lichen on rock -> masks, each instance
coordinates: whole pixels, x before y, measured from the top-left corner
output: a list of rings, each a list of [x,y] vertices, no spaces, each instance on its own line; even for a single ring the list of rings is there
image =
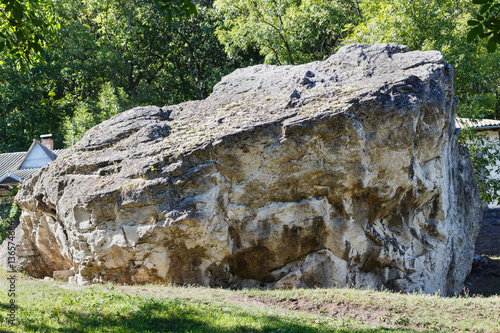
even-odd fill
[[[223,78],[209,98],[165,107],[139,107],[120,114],[88,131],[82,140],[67,153],[24,183],[16,200],[23,209],[19,268],[35,276],[52,276],[53,271],[73,268],[78,283],[109,281],[124,283],[159,282],[229,287],[264,287],[269,288],[355,286],[433,293],[453,294],[461,289],[472,262],[474,241],[481,218],[480,201],[466,147],[459,147],[454,117],[453,69],[438,52],[410,52],[407,47],[392,44],[374,45],[348,45],[326,60],[298,66],[274,66],[260,65],[238,70]]]

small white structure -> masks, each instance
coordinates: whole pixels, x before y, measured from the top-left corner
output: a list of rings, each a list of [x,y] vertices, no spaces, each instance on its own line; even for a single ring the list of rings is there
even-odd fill
[[[490,151],[500,153],[500,120],[485,119],[481,120],[473,120],[465,118],[456,118],[456,128],[471,129],[476,130],[482,139],[482,142],[476,143],[490,148]],[[487,178],[500,180],[500,155],[495,166],[487,166],[488,173]],[[500,204],[498,200],[487,203],[489,208],[500,208]]]
[[[54,160],[57,156],[53,152],[49,150],[40,143],[38,141],[34,140],[33,144],[28,151],[19,168],[20,170],[27,169],[39,168]]]
[[[11,187],[21,183],[23,179],[35,173],[40,168],[44,166],[48,163],[56,159],[64,150],[53,150],[53,145],[52,134],[41,135],[41,143],[35,139],[27,152],[21,152],[0,154],[0,200],[6,196],[10,191]]]

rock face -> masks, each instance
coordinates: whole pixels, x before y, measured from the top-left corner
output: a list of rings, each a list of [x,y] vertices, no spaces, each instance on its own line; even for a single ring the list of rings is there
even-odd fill
[[[141,107],[126,111],[90,130],[79,143],[24,184],[17,199],[22,208],[18,267],[35,276],[51,276],[53,271],[74,268],[78,283],[109,281],[124,283],[166,282],[229,287],[274,287],[355,286],[449,294],[461,289],[471,265],[481,215],[480,202],[467,150],[459,146],[454,121],[453,71],[438,52],[410,52],[404,45],[348,45],[325,61],[296,66],[257,66],[238,70],[222,79],[208,99],[164,107]]]

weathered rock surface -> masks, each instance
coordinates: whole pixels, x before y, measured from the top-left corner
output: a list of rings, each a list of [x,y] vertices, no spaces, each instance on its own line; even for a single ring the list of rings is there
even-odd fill
[[[93,128],[66,154],[24,183],[17,200],[23,209],[19,267],[36,276],[51,276],[54,270],[74,269],[78,283],[109,281],[124,283],[167,282],[229,287],[269,287],[358,286],[449,294],[461,289],[471,265],[481,215],[480,202],[466,148],[459,147],[454,122],[453,71],[438,52],[410,52],[405,46],[387,45],[348,45],[327,60],[298,66],[257,66],[238,70],[222,79],[209,98],[166,107],[140,107],[125,112]]]

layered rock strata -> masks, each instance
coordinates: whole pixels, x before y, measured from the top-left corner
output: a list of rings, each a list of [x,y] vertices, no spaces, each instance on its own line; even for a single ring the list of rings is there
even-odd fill
[[[53,271],[73,268],[79,283],[110,281],[121,283],[165,282],[228,287],[311,287],[355,286],[449,294],[460,290],[471,265],[481,214],[480,203],[467,149],[459,146],[454,121],[453,69],[438,52],[410,52],[405,45],[358,45],[345,46],[327,60],[296,66],[255,66],[238,70],[223,78],[209,98],[165,107],[140,107],[124,112],[90,130],[76,146],[24,183],[17,200],[22,208],[18,267],[37,277],[52,276]]]

